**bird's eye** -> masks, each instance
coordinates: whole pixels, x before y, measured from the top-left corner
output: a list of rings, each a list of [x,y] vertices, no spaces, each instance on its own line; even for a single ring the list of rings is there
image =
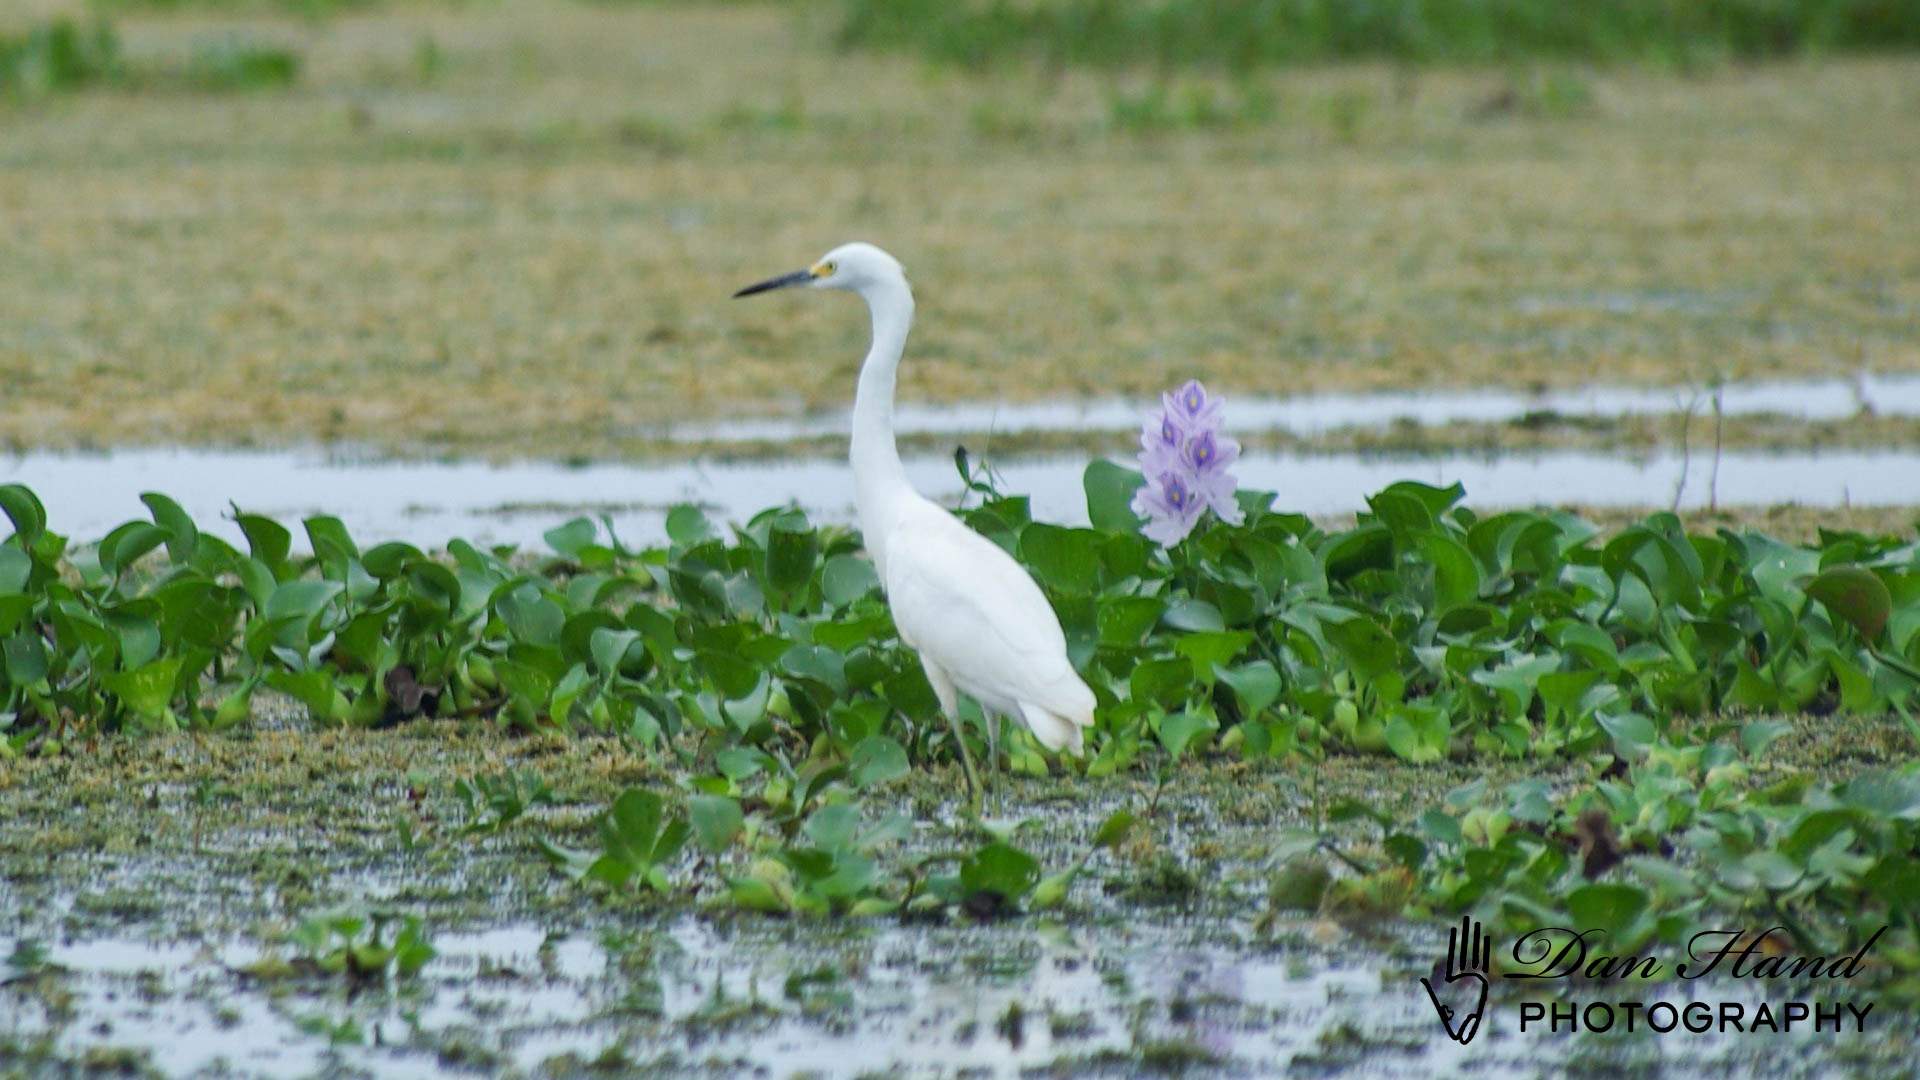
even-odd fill
[[[828,261],[823,264],[823,270],[825,275],[831,275],[836,272],[837,268],[836,262]]]

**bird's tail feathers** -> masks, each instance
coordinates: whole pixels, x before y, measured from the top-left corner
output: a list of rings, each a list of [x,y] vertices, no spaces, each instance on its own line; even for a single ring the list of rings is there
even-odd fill
[[[1092,727],[1094,719],[1095,698],[1091,691],[1082,683],[1075,688],[1080,692],[1074,695],[1070,710],[1056,711],[1027,702],[1020,702],[1019,706],[1028,725],[1042,745],[1051,752],[1065,752],[1077,757],[1083,753],[1083,729]]]

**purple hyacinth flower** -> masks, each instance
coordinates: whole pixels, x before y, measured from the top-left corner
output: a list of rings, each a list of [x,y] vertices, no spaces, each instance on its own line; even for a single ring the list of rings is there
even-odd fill
[[[1240,524],[1245,518],[1235,498],[1237,482],[1228,469],[1239,457],[1240,445],[1222,432],[1221,400],[1208,394],[1201,382],[1193,380],[1163,397],[1163,411],[1159,416],[1148,418],[1142,429],[1140,467],[1147,480],[1133,500],[1133,510],[1147,520],[1143,534],[1167,547],[1177,543],[1191,532],[1208,508],[1228,524]]]
[[[1147,520],[1142,533],[1164,546],[1176,544],[1191,532],[1207,504],[1201,495],[1189,488],[1185,479],[1175,470],[1161,475],[1141,488],[1133,500],[1132,509]]]
[[[1235,498],[1238,481],[1226,470],[1239,457],[1240,447],[1236,440],[1206,430],[1187,441],[1183,449],[1182,457],[1193,478],[1195,493],[1227,524],[1240,524],[1245,518]]]
[[[1221,400],[1210,395],[1198,380],[1190,380],[1175,391],[1163,395],[1163,402],[1168,416],[1190,433],[1196,433],[1200,430],[1218,428],[1220,421]]]
[[[1172,416],[1164,414],[1149,418],[1143,427],[1141,439],[1142,450],[1141,459],[1143,472],[1151,477],[1176,467],[1181,458],[1187,438],[1187,432],[1176,423]]]

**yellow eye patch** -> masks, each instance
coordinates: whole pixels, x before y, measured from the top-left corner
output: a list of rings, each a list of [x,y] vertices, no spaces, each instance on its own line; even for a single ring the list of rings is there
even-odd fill
[[[823,261],[812,266],[809,272],[812,277],[819,278],[831,275],[835,269],[833,262],[829,261]]]

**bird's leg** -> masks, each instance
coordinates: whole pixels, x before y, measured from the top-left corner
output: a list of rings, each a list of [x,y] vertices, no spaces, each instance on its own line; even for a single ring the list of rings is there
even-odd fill
[[[943,710],[949,722],[949,726],[960,755],[968,790],[969,804],[977,818],[980,807],[981,789],[964,735],[957,709],[953,710]]]
[[[949,675],[923,654],[920,658],[930,685],[934,691],[942,712],[946,718],[960,754],[968,789],[969,803],[977,818],[980,806],[980,790],[964,735],[960,719],[957,688]]]
[[[986,726],[988,751],[987,781],[991,786],[995,813],[1000,810],[1001,790],[997,744],[1001,721],[1000,713],[983,707],[982,714]]]

